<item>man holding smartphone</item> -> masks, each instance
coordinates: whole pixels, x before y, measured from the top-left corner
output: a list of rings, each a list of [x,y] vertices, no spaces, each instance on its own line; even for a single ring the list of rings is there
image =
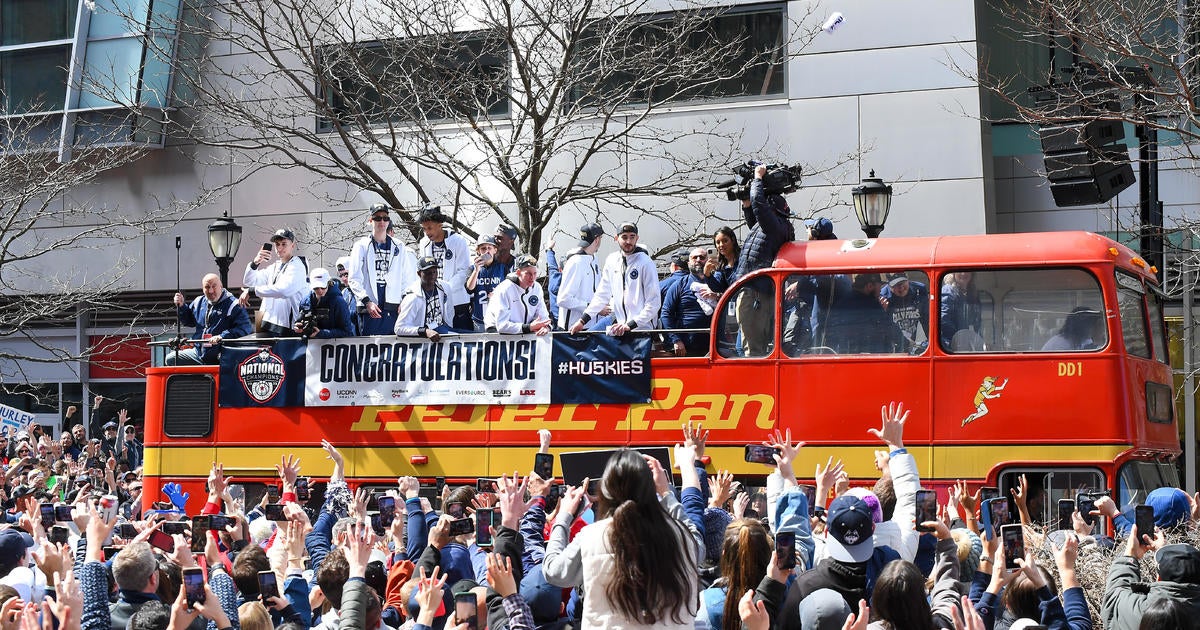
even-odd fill
[[[281,337],[296,337],[292,328],[299,314],[300,301],[305,297],[308,288],[306,263],[296,255],[295,235],[288,227],[275,230],[270,239],[270,248],[264,247],[246,268],[243,280],[244,287],[239,300],[243,307],[248,306],[251,291],[262,298],[261,310],[263,315],[260,331],[268,336]],[[272,248],[278,257],[273,263]]]

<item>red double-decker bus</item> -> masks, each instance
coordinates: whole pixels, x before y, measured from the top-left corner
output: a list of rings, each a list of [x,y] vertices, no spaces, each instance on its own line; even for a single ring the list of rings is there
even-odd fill
[[[713,316],[708,356],[651,360],[651,401],[644,404],[416,405],[226,408],[217,405],[217,367],[150,368],[147,374],[145,482],[177,481],[197,494],[213,460],[248,485],[268,481],[282,453],[297,453],[314,481],[330,471],[319,445],[326,438],[345,453],[347,477],[355,484],[387,484],[402,475],[462,481],[531,469],[538,428],[553,431],[555,451],[676,443],[682,422],[702,422],[709,431],[710,465],[744,476],[763,476],[770,469],[743,461],[744,444],[760,442],[770,430],[786,428],[807,443],[796,469],[802,476],[831,455],[843,459],[853,480],[874,479],[874,441],[866,429],[878,426],[880,404],[900,400],[913,410],[904,437],[927,486],[941,486],[960,478],[1009,488],[1025,472],[1034,486],[1035,511],[1051,515],[1053,502],[1083,487],[1109,489],[1122,506],[1161,485],[1179,485],[1173,461],[1179,452],[1162,309],[1154,273],[1133,251],[1100,235],[1081,232],[795,242],[783,247],[773,267],[742,278],[722,296]],[[885,319],[863,306],[886,297]]]

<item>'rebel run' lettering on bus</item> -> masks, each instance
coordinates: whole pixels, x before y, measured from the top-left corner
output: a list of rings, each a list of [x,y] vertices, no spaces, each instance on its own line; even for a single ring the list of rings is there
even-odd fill
[[[651,401],[645,404],[569,405],[554,404],[493,406],[481,405],[453,405],[373,406],[363,407],[361,415],[349,429],[356,432],[384,431],[405,432],[524,432],[544,428],[556,431],[678,431],[680,422],[699,421],[709,430],[767,431],[775,427],[775,397],[766,393],[737,393],[721,392],[685,393],[684,380],[672,378],[654,378]]]
[[[451,339],[435,344],[423,342],[404,342],[369,344],[331,344],[320,347],[319,374],[322,383],[365,382],[423,382],[477,380],[491,381],[535,378],[537,345],[533,340],[521,339],[514,340],[458,341]]]

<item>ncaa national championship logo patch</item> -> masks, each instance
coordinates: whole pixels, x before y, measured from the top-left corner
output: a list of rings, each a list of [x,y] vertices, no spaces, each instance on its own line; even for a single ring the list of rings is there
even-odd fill
[[[257,353],[250,356],[238,365],[238,377],[248,395],[258,403],[264,403],[275,397],[281,390],[286,374],[284,361],[268,347],[264,346]]]

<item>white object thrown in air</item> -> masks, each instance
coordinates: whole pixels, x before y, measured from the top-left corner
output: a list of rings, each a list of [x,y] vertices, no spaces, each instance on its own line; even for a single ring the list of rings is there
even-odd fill
[[[821,27],[826,33],[831,33],[844,23],[845,19],[843,14],[839,12],[833,12],[822,25]]]

